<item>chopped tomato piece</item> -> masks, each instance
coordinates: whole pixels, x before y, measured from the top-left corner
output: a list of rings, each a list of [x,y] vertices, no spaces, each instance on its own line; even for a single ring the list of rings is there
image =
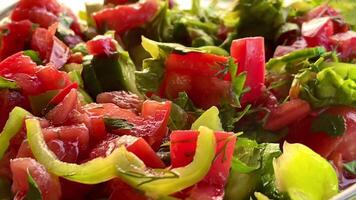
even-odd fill
[[[326,133],[322,132],[315,133],[311,129],[312,124],[317,117],[311,115],[304,119],[292,124],[289,128],[289,133],[287,136],[287,141],[292,142],[297,142],[305,144],[324,157],[327,158],[334,154],[340,153],[342,156],[344,161],[351,161],[356,159],[356,150],[355,145],[349,145],[355,142],[356,124],[356,109],[349,107],[336,107],[328,109],[324,112],[334,115],[340,115],[344,118],[346,125],[345,133],[341,136],[331,136]]]
[[[128,109],[136,113],[140,113],[143,102],[144,101],[135,94],[129,92],[123,91],[114,91],[112,92],[105,92],[98,95],[97,94],[96,101],[99,103],[112,103],[120,107],[121,108]]]
[[[59,200],[61,196],[61,189],[60,184],[58,178],[48,173],[45,168],[34,160],[30,158],[17,158],[19,159],[14,159],[10,161],[10,165],[13,176],[13,182],[12,189],[16,195],[15,194],[15,199],[23,199],[26,195],[29,190],[28,175],[29,173],[39,188],[41,193],[42,199],[47,200]]]
[[[102,119],[106,117],[108,118],[125,120],[134,127],[130,129],[117,129],[111,130],[113,134],[122,135],[130,135],[138,137],[143,137],[154,150],[158,149],[163,139],[167,132],[167,127],[168,119],[170,114],[171,102],[161,103],[151,101],[146,104],[145,109],[150,110],[150,105],[159,108],[154,113],[146,111],[147,115],[138,116],[133,112],[127,109],[123,109],[115,105],[110,103],[98,104],[89,104],[84,107],[85,112],[92,118],[100,118]],[[156,106],[155,104],[162,104]]]
[[[197,199],[201,198],[208,199],[221,199],[224,195],[224,187],[230,172],[231,162],[233,155],[236,140],[236,136],[231,133],[223,132],[215,132],[216,142],[217,140],[216,154],[216,158],[213,163],[209,172],[203,180],[196,184],[190,191],[186,191],[188,194],[180,194],[178,195],[188,196],[193,199]],[[188,164],[192,161],[195,154],[196,144],[197,138],[199,133],[196,131],[173,131],[170,136],[171,146],[171,160],[173,168],[186,166]]]
[[[87,47],[89,53],[93,55],[100,55],[102,54],[106,55],[110,55],[116,52],[116,46],[112,38],[107,36],[103,36],[103,37],[94,38],[86,43]]]
[[[54,97],[50,100],[49,104],[52,105],[56,105],[62,102],[66,95],[73,89],[78,89],[78,85],[77,83],[73,83],[64,88]]]
[[[31,47],[39,52],[41,57],[46,63],[49,62],[53,64],[57,69],[61,68],[67,61],[68,60],[70,55],[70,51],[68,47],[60,40],[55,36],[55,32],[57,27],[57,24],[53,24],[48,30],[43,28],[37,28],[34,33],[32,37]]]
[[[20,73],[31,75],[35,74],[36,63],[33,62],[30,57],[23,54],[23,52],[19,52],[15,54],[9,57],[8,57],[0,63],[0,75],[6,77],[11,78],[13,74]]]
[[[212,54],[191,52],[186,54],[179,54],[173,53],[168,56],[165,62],[166,69],[165,76],[160,89],[160,96],[172,99],[176,98],[180,92],[186,92],[196,106],[207,109],[215,105],[220,105],[224,100],[228,100],[231,95],[230,90],[231,84],[229,79],[231,75],[222,73],[226,67],[227,58],[223,56],[219,56]]]
[[[305,101],[300,99],[293,99],[283,104],[282,104],[275,108],[271,110],[271,112],[268,117],[266,123],[264,124],[264,128],[268,130],[275,131],[283,128],[299,120],[304,118],[311,112],[311,108],[308,102]]]
[[[75,109],[79,103],[78,98],[77,90],[75,89],[71,89],[71,90],[65,97],[61,103],[60,103],[47,113],[46,118],[51,121],[54,125],[61,125],[65,123],[71,111]]]
[[[129,151],[133,153],[145,163],[148,167],[155,168],[164,168],[165,166],[162,160],[157,156],[155,152],[147,142],[142,138],[131,136],[125,135],[127,136],[117,137],[111,137],[105,140],[101,143],[98,145],[91,151],[90,156],[91,159],[98,157],[105,157],[111,154],[115,149],[121,145],[125,145],[128,151]]]
[[[107,8],[93,14],[93,17],[99,30],[105,33],[105,28],[111,29],[116,31],[116,33],[121,34],[129,30],[143,25],[153,19],[159,9],[159,2],[156,0],[145,0],[134,4],[124,5],[119,5],[114,8]]]
[[[302,24],[302,35],[306,41],[309,47],[313,47],[321,45],[328,49],[330,49],[330,41],[329,37],[333,35],[334,33],[334,28],[332,19],[329,17],[322,17],[320,18],[316,18]]]
[[[0,32],[2,32],[0,39],[0,61],[17,52],[24,50],[25,46],[29,43],[31,39],[32,29],[32,23],[28,20],[22,20],[24,21],[12,22],[11,22],[7,24],[0,28]]]
[[[243,104],[248,103],[255,103],[262,94],[262,88],[264,87],[265,75],[265,58],[264,37],[253,37],[251,38],[246,38],[238,39],[233,41],[231,47],[231,55],[235,60],[238,66],[238,73],[244,72],[244,70],[247,74],[245,86],[251,89],[246,93],[244,95],[241,100]]]
[[[9,114],[14,107],[18,106],[28,110],[29,108],[29,103],[26,97],[19,92],[18,91],[6,90],[0,90],[0,130],[2,130],[5,124],[8,119]]]
[[[42,90],[45,91],[59,89],[65,88],[66,86],[71,84],[68,76],[65,72],[57,70],[54,66],[50,65],[46,65],[48,66],[40,67],[39,67],[37,72],[36,73],[37,76],[42,85]]]
[[[346,60],[356,58],[356,32],[352,31],[350,31],[343,33],[339,33],[334,35],[330,37],[331,42],[337,49],[340,54],[341,58]]]
[[[40,27],[46,28],[50,27],[53,23],[59,22],[61,14],[73,19],[73,22],[70,27],[76,34],[81,35],[80,24],[79,26],[78,20],[71,10],[63,5],[59,4],[57,0],[20,0],[19,2],[11,14],[11,19],[14,21],[29,20],[32,22],[40,25]]]

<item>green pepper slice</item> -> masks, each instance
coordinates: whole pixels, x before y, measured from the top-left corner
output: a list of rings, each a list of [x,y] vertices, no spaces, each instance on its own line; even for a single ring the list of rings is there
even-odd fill
[[[200,127],[196,151],[193,161],[187,166],[173,169],[148,169],[145,165],[135,154],[128,152],[124,146],[119,147],[111,154],[105,158],[96,158],[85,163],[81,164],[76,164],[63,162],[57,159],[55,155],[48,148],[44,140],[39,122],[37,119],[26,119],[27,136],[28,142],[34,156],[38,162],[45,166],[48,171],[56,175],[72,181],[87,184],[95,184],[107,181],[113,178],[118,177],[134,187],[145,192],[148,196],[160,198],[164,197],[186,188],[202,180],[209,170],[214,159],[215,155],[216,144],[214,132],[208,128],[204,127]]]
[[[216,144],[214,132],[209,128],[201,126],[199,129],[196,152],[193,161],[186,166],[172,169],[148,169],[141,160],[137,158],[134,154],[129,152],[123,147],[119,147],[119,154],[120,154],[117,166],[119,177],[126,182],[135,188],[144,191],[146,195],[155,198],[164,197],[182,190],[191,186],[203,179],[210,169],[212,163],[213,163],[215,155]]]
[[[5,153],[9,146],[10,142],[11,139],[21,130],[23,123],[22,123],[24,120],[26,116],[31,116],[31,114],[25,110],[19,107],[16,107],[10,112],[9,117],[1,133],[0,134],[0,160],[2,159]]]
[[[69,180],[76,182],[87,184],[95,184],[107,181],[113,178],[117,177],[117,172],[116,165],[118,164],[119,156],[121,156],[120,151],[117,149],[111,154],[105,158],[99,157],[82,164],[67,163],[62,161],[58,160],[53,152],[49,150],[47,145],[44,140],[39,121],[35,119],[28,119],[25,121],[27,130],[27,139],[33,154],[37,161],[43,165],[49,172],[62,177]]]

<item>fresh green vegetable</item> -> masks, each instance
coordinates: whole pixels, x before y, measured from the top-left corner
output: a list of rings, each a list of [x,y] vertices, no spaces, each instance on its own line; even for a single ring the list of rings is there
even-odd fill
[[[60,90],[50,90],[48,91],[38,95],[33,96],[29,96],[30,106],[31,104],[31,109],[34,115],[39,116],[41,116],[45,114],[46,110],[46,108],[51,99],[57,95],[59,91]]]
[[[292,199],[308,199],[312,200],[329,199],[338,193],[338,179],[335,171],[329,162],[307,147],[301,144],[291,144],[285,143],[283,147],[283,154],[273,162],[274,171],[276,176],[277,187],[280,191],[287,192]]]
[[[85,87],[94,99],[98,93],[109,91],[114,91],[125,90],[139,95],[135,82],[135,66],[126,51],[121,50],[118,44],[117,47],[117,52],[110,55],[106,55],[86,56],[83,63],[84,67],[83,70],[82,75],[84,82]],[[113,42],[117,44],[116,40]],[[96,37],[102,37],[101,35]]]
[[[281,152],[279,148],[279,144],[267,143],[258,144],[256,141],[245,138],[239,138],[236,143],[232,165],[232,169],[225,192],[226,192],[225,199],[249,199],[255,191],[260,192],[272,199],[288,199],[287,195],[278,191],[275,185],[275,179],[272,164],[273,159],[281,155]]]
[[[219,116],[219,111],[217,107],[214,106],[204,112],[192,125],[191,130],[198,130],[200,126],[205,126],[215,131],[222,131],[222,125]]]
[[[27,179],[29,186],[29,190],[26,195],[26,200],[41,200],[42,198],[41,192],[37,184],[33,178],[29,171],[27,173],[28,176]]]
[[[25,120],[26,116],[31,116],[31,113],[30,113],[23,109],[19,107],[16,107],[10,112],[9,117],[1,133],[0,134],[0,160],[2,159],[4,155],[10,144],[10,140],[21,130],[22,126],[22,122]]]
[[[42,63],[42,61],[38,52],[37,51],[29,50],[25,50],[27,51],[23,51],[23,55],[29,56],[32,60],[33,61],[38,65],[41,65]]]
[[[127,120],[111,118],[104,118],[104,122],[106,127],[107,127],[108,130],[122,129],[126,129],[129,130],[133,128],[134,126],[134,125],[128,122],[127,121]]]
[[[191,163],[184,167],[169,169],[148,169],[141,160],[138,159],[134,154],[129,152],[123,147],[119,147],[119,158],[117,167],[120,178],[135,188],[144,191],[146,195],[156,198],[169,195],[189,187],[203,179],[208,172],[215,156],[215,149],[216,143],[213,131],[205,127],[200,127],[195,155],[193,160]]]
[[[269,73],[282,73],[286,71],[297,71],[294,69],[288,69],[290,68],[294,68],[295,65],[308,59],[318,57],[319,57],[327,52],[326,51],[323,47],[317,47],[313,48],[308,48],[300,50],[297,50],[283,56],[275,58],[270,59],[266,64],[266,69],[267,69]]]
[[[11,89],[15,90],[20,89],[20,88],[15,81],[10,80],[0,76],[0,89]]]
[[[331,136],[333,136],[335,137],[343,135],[346,129],[345,121],[343,117],[339,115],[333,115],[325,113],[320,114],[318,117],[313,123],[311,129],[314,132],[324,132]]]
[[[308,75],[306,80],[301,81],[301,97],[306,100],[307,100],[315,107],[322,107],[332,105],[343,105],[356,106],[356,70],[355,65],[351,64],[343,63],[322,63],[320,66],[320,71],[316,72],[311,71],[314,69],[304,72]]]
[[[350,173],[354,175],[356,174],[356,160],[349,162],[344,164],[344,168]]]

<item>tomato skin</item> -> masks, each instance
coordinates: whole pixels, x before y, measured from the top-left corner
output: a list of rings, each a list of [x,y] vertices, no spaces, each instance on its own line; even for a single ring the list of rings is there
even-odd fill
[[[49,104],[52,105],[56,105],[62,102],[66,95],[69,94],[72,89],[78,89],[78,85],[77,83],[73,83],[64,88],[54,97],[50,100]]]
[[[352,31],[350,31],[343,33],[339,33],[332,36],[330,38],[332,45],[337,48],[338,52],[340,52],[340,55],[342,59],[349,59],[356,58],[356,36],[356,32]]]
[[[334,33],[334,27],[332,19],[329,17],[322,17],[320,18],[316,18],[302,24],[302,35],[306,41],[309,47],[313,47],[321,45],[328,49],[330,49],[330,41],[329,37],[333,35]]]
[[[70,27],[77,35],[82,36],[79,23],[77,18],[70,9],[60,4],[59,4],[57,0],[20,0],[16,7],[12,12],[10,17],[14,21],[29,20],[34,23],[39,25],[43,28],[47,28],[59,21],[59,17],[61,14],[65,14],[73,19],[73,22]]]
[[[128,151],[133,153],[145,163],[147,167],[154,168],[164,168],[165,166],[162,160],[157,156],[155,152],[152,148],[143,138],[131,136],[125,136],[120,137],[114,136],[109,137],[103,141],[90,151],[90,157],[92,159],[98,157],[105,157],[109,155],[117,148],[121,145],[125,145]]]
[[[215,132],[215,136],[217,143],[216,152],[217,156],[212,165],[209,172],[202,181],[198,183],[189,191],[184,191],[183,194],[179,194],[179,196],[185,196],[189,195],[190,199],[197,199],[201,198],[206,199],[219,199],[223,197],[224,193],[224,187],[226,182],[229,175],[232,157],[236,140],[236,136],[231,133],[223,132],[219,131]],[[171,159],[173,168],[178,167],[182,167],[188,165],[192,161],[195,154],[196,144],[197,139],[198,135],[198,131],[173,131],[170,136],[171,142]]]
[[[129,92],[123,91],[115,91],[111,92],[105,92],[97,95],[96,99],[97,103],[113,103],[121,108],[128,109],[136,113],[136,114],[141,112],[143,101],[140,97],[135,94]]]
[[[266,130],[275,131],[279,130],[295,122],[304,118],[311,112],[311,108],[308,102],[305,101],[300,99],[293,99],[283,104],[282,104],[275,108],[271,110],[271,112],[267,119],[266,124],[265,122],[264,127]]]
[[[146,102],[145,108],[145,115],[138,116],[138,115],[130,110],[121,108],[112,103],[94,104],[89,104],[84,107],[84,111],[92,118],[97,118],[102,119],[105,117],[123,119],[134,125],[133,129],[127,130],[120,129],[116,130],[113,130],[112,133],[118,135],[130,135],[138,137],[143,137],[154,150],[158,149],[161,143],[163,138],[167,132],[167,125],[170,112],[171,104],[170,102],[160,103],[152,101]],[[151,112],[150,107],[158,108],[154,111],[156,112]]]
[[[241,100],[242,104],[251,103],[256,102],[261,95],[265,80],[265,58],[264,37],[251,37],[249,38],[245,38],[234,40],[232,43],[230,51],[231,51],[231,55],[235,60],[238,65],[238,73],[245,71],[247,74],[245,86],[250,88],[249,92],[245,93]]]
[[[38,67],[38,72],[37,70],[36,74],[42,86],[41,89],[44,91],[59,89],[65,88],[67,86],[71,84],[71,83],[67,74],[64,72],[58,70],[52,65],[48,65],[43,67]]]
[[[191,53],[183,54],[172,53],[166,58],[165,64],[167,72],[172,72],[187,73],[198,76],[198,75],[205,76],[216,76],[216,74],[224,68],[221,66],[227,62],[227,57],[212,54],[195,52],[189,52]],[[223,79],[228,79],[230,75],[226,75]]]
[[[3,60],[0,64],[0,75],[9,78],[11,78],[12,75],[16,73],[22,73],[30,75],[34,75],[35,73],[36,63],[33,62],[30,57],[24,55],[23,52],[19,52]]]
[[[0,39],[1,40],[0,44],[0,61],[20,51],[24,50],[25,46],[30,42],[32,33],[32,23],[28,20],[22,20],[24,21],[12,22],[11,22],[7,24],[0,28],[0,31],[4,31],[7,30],[7,33],[3,35]]]
[[[119,5],[114,8],[107,8],[93,14],[93,17],[99,30],[105,32],[105,26],[116,31],[117,34],[121,34],[125,32],[130,29],[141,26],[150,21],[156,14],[159,9],[159,4],[157,0],[146,0],[134,4],[126,5]]]
[[[106,55],[110,55],[116,52],[116,47],[114,42],[112,38],[108,37],[101,37],[99,38],[95,38],[87,42],[86,44],[89,54],[96,55],[102,55],[100,54]]]
[[[34,160],[30,158],[17,158],[19,159],[14,159],[10,161],[10,165],[13,176],[13,182],[12,189],[16,194],[15,199],[20,199],[24,198],[29,189],[29,186],[27,180],[27,170],[29,172],[38,186],[41,192],[42,199],[47,200],[59,200],[61,196],[61,189],[58,178],[48,173],[45,168]]]
[[[160,88],[159,95],[162,97],[167,97],[170,99],[176,98],[180,92],[186,92],[196,106],[207,109],[215,105],[220,105],[223,100],[229,100],[231,96],[230,90],[231,90],[230,76],[228,73],[225,75],[217,75],[224,69],[224,65],[227,61],[227,58],[223,56],[219,56],[212,54],[193,52],[185,54],[179,54],[173,53],[168,56],[165,62],[166,69],[165,76]]]
[[[289,142],[297,142],[305,144],[324,157],[329,158],[333,154],[341,154],[344,161],[351,161],[356,159],[356,150],[354,145],[356,136],[356,109],[351,107],[335,107],[328,109],[324,112],[334,115],[342,115],[346,123],[346,129],[345,133],[341,136],[333,137],[324,132],[314,133],[312,132],[311,127],[313,122],[316,118],[316,116],[309,116],[306,118],[293,124],[289,128],[289,132],[286,139]]]
[[[60,103],[52,109],[46,114],[46,119],[50,120],[51,123],[55,125],[61,125],[65,123],[69,116],[70,112],[76,108],[79,102],[78,101],[78,97],[77,90],[75,89],[71,89],[71,90],[65,97],[61,103]]]
[[[163,139],[166,135],[168,131],[168,127],[167,127],[170,114],[171,110],[172,103],[170,101],[162,102],[162,103],[155,101],[147,100],[143,102],[141,115],[146,119],[154,119],[154,121],[161,121],[161,122],[155,134],[150,137],[145,138],[151,146],[156,150],[160,147],[161,144]]]
[[[56,23],[51,26],[50,26],[48,30],[43,28],[37,28],[34,33],[32,37],[31,45],[32,49],[33,49],[39,52],[42,59],[47,63],[52,63],[56,68],[57,69],[61,68],[68,60],[70,55],[70,49],[60,40],[55,36],[55,34],[58,24]]]

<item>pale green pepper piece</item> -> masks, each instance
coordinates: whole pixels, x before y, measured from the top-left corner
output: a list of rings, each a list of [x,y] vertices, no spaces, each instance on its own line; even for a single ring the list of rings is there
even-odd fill
[[[19,107],[16,107],[10,112],[9,117],[1,133],[0,134],[0,160],[2,159],[5,153],[9,146],[10,142],[11,139],[21,130],[23,123],[24,120],[26,116],[31,116],[31,114],[25,110]]]
[[[217,107],[213,106],[204,112],[192,125],[191,130],[198,130],[200,126],[205,126],[215,131],[221,131],[223,130],[221,122],[219,116],[219,111]]]
[[[335,171],[329,162],[307,147],[301,144],[294,144],[284,143],[283,148],[283,154],[273,162],[274,172],[275,172],[277,188],[282,192],[287,192],[292,200],[300,200],[304,199],[313,200],[320,200],[329,199],[338,193],[338,179]]]

